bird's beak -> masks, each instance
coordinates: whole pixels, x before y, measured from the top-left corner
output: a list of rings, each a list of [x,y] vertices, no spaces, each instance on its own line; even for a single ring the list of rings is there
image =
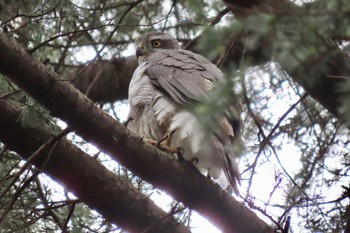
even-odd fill
[[[144,45],[141,43],[140,43],[137,45],[136,54],[137,59],[142,56],[145,55],[144,52]]]

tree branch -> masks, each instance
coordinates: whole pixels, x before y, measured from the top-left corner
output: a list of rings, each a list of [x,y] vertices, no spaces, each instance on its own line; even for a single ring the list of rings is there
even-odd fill
[[[116,100],[122,100],[127,98],[128,94],[128,87],[133,73],[137,66],[136,58],[133,55],[132,57],[122,58],[115,58],[109,61],[101,60],[96,61],[89,64],[80,68],[77,72],[69,74],[72,84],[84,94],[88,92],[88,97],[96,102],[113,102]]]
[[[169,159],[167,155],[148,145],[143,144],[140,139],[130,136],[125,127],[117,122],[95,105],[72,86],[64,81],[55,73],[29,55],[15,42],[2,33],[0,37],[0,71],[47,108],[56,116],[63,120],[84,139],[98,146],[101,150],[110,155],[120,163],[142,178],[159,188],[169,193],[177,200],[182,202],[187,206],[197,211],[207,218],[225,232],[272,232],[272,229],[252,212],[234,199],[217,185],[202,175],[190,163]]]
[[[170,216],[158,207],[145,195],[131,187],[115,175],[94,159],[64,139],[61,139],[52,151],[47,162],[48,153],[43,153],[32,162],[39,168],[45,162],[43,171],[64,186],[92,209],[96,210],[101,214],[109,221],[115,223],[124,229],[131,232],[141,232],[151,226],[152,231],[157,232],[189,232],[188,228],[177,222]],[[25,159],[29,159],[32,152],[44,145],[52,139],[52,133],[46,125],[40,128],[23,127],[18,120],[22,111],[20,107],[13,101],[0,99],[0,113],[1,117],[0,126],[0,140],[10,149],[15,151]]]

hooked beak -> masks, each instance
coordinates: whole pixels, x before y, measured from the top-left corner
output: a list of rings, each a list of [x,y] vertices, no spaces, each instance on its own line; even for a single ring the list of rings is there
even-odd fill
[[[144,45],[141,43],[137,45],[136,54],[137,59],[142,56],[145,55],[144,52]]]

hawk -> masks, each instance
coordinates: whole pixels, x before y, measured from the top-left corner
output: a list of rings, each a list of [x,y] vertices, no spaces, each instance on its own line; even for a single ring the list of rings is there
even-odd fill
[[[233,128],[226,117],[222,116],[213,123],[216,129],[210,132],[203,126],[197,114],[190,110],[192,105],[209,98],[216,83],[224,80],[223,73],[212,63],[201,55],[180,48],[178,41],[170,35],[160,32],[149,32],[136,40],[137,47],[136,54],[139,64],[132,77],[129,88],[129,103],[130,107],[128,129],[137,135],[143,137],[145,141],[173,152],[172,148],[182,148],[182,155],[185,160],[190,161],[204,174],[216,180],[224,187],[229,186],[237,193],[240,180],[240,175],[232,148],[232,144],[235,137]]]

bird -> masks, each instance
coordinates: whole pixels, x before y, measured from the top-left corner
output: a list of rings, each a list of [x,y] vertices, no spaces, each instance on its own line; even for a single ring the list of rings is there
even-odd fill
[[[151,31],[140,36],[136,41],[136,56],[139,64],[134,72],[129,85],[128,96],[129,111],[127,128],[136,135],[141,137],[149,144],[156,145],[165,150],[174,153],[181,148],[182,159],[193,163],[201,173],[215,180],[223,187],[233,191],[237,194],[241,179],[235,155],[232,148],[235,137],[239,136],[236,130],[232,126],[229,119],[224,115],[214,119],[212,132],[202,124],[200,116],[190,108],[203,100],[211,98],[211,94],[216,84],[225,79],[222,71],[206,58],[199,54],[181,48],[177,39],[163,32]]]

